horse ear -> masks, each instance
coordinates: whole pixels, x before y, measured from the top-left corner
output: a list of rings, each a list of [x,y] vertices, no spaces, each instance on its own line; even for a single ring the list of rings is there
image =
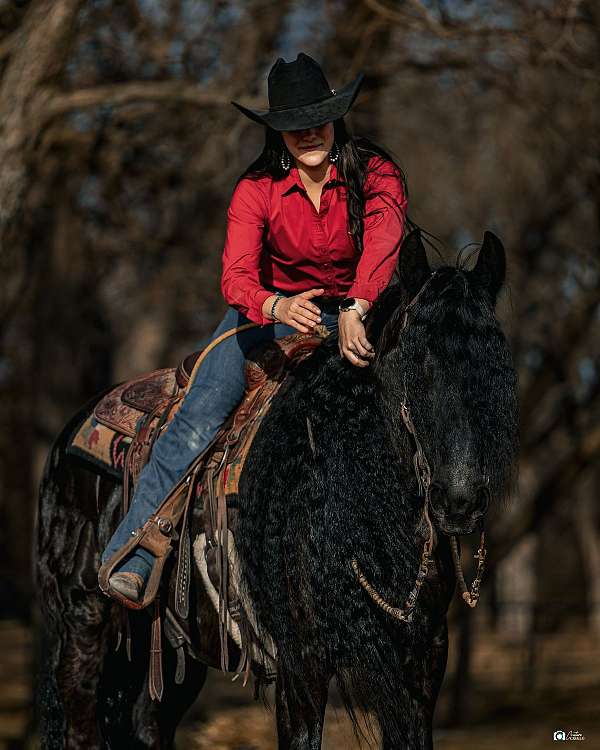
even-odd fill
[[[484,286],[488,290],[494,301],[505,280],[506,268],[506,260],[504,247],[498,237],[489,231],[485,231],[483,241],[475,267],[469,273],[472,279],[479,285]]]
[[[421,237],[420,231],[418,228],[411,231],[404,239],[401,246],[400,255],[400,266],[399,271],[402,282],[411,297],[417,293],[430,275],[431,271],[424,246]]]

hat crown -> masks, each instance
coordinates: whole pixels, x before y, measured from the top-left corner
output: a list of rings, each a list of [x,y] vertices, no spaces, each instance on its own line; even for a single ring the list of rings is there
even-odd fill
[[[282,58],[278,58],[268,74],[268,89],[269,107],[271,111],[307,105],[326,99],[334,94],[319,64],[311,57],[303,53],[299,53],[295,61],[287,62]]]

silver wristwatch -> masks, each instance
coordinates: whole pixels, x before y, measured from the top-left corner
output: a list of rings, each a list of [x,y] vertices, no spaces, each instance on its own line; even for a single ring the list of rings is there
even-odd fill
[[[365,311],[362,305],[358,301],[357,299],[349,297],[351,298],[344,298],[339,305],[339,312],[346,312],[350,310],[356,310],[359,314],[361,321],[365,319],[368,311]]]

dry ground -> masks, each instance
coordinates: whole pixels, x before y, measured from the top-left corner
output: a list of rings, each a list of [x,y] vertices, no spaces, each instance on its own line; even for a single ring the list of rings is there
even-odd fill
[[[600,748],[600,664],[597,639],[585,631],[576,630],[542,638],[538,643],[534,682],[527,668],[528,653],[524,648],[506,643],[491,635],[479,636],[473,664],[474,683],[469,702],[470,719],[467,727],[459,729],[436,729],[436,750],[539,750],[556,746],[551,737],[555,729],[578,730],[587,738],[581,748]],[[227,676],[213,671],[204,692],[178,733],[178,748],[185,750],[270,750],[276,749],[273,715],[252,701],[250,687],[244,688],[237,682],[232,684]],[[27,747],[21,740],[31,716],[31,637],[29,632],[16,622],[0,622],[0,750],[16,750]],[[324,750],[353,750],[357,747],[350,727],[333,691],[327,713]],[[439,717],[447,716],[448,691],[440,702]]]

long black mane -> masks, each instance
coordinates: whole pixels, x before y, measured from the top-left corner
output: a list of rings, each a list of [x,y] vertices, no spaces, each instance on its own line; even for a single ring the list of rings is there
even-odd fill
[[[308,361],[302,364],[274,404],[254,442],[240,488],[240,527],[238,538],[244,583],[255,605],[260,625],[278,642],[279,658],[286,669],[316,671],[326,662],[336,679],[347,708],[356,723],[355,708],[376,710],[390,700],[389,691],[397,689],[399,674],[405,673],[409,685],[426,652],[445,615],[454,584],[447,539],[440,536],[436,557],[437,577],[422,588],[413,623],[396,622],[372,603],[358,585],[349,561],[355,556],[371,582],[387,601],[401,607],[414,583],[425,533],[420,499],[412,462],[413,446],[401,423],[399,406],[405,382],[414,420],[436,464],[448,456],[449,419],[458,419],[466,426],[480,425],[473,437],[479,447],[472,457],[477,462],[485,460],[495,494],[508,494],[513,476],[501,467],[512,466],[516,448],[514,377],[507,345],[494,314],[495,292],[486,280],[456,267],[439,268],[416,306],[411,309],[409,325],[400,335],[407,303],[430,274],[411,280],[410,268],[380,296],[369,317],[367,332],[377,352],[373,368],[356,368],[340,357],[336,337],[331,335]],[[406,717],[389,716],[386,737],[406,738]],[[410,642],[413,655],[409,664],[400,661],[398,642]]]

